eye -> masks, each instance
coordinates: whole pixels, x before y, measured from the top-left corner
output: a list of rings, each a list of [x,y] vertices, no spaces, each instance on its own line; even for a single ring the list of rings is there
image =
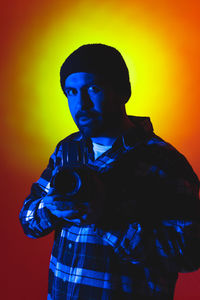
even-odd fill
[[[88,92],[96,94],[100,92],[101,90],[102,89],[98,86],[96,85],[92,85],[88,87]]]
[[[67,96],[68,97],[77,95],[77,90],[74,88],[67,88],[65,91],[65,92]]]

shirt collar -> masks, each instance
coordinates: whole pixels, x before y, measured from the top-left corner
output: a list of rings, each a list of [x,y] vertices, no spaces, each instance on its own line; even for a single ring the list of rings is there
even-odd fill
[[[134,147],[137,143],[149,138],[154,134],[153,130],[153,126],[149,117],[132,116],[128,116],[134,126],[126,131],[124,134],[119,136],[113,144],[112,148],[118,148],[122,146],[125,148],[127,147],[127,149],[130,148]],[[80,133],[81,137],[84,141],[84,143],[88,149],[89,153],[93,153],[93,148],[91,139],[85,136]]]

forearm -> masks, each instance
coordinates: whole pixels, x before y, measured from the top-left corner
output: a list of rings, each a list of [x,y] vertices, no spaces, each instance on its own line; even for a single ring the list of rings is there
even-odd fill
[[[127,229],[122,231],[118,230],[106,231],[99,230],[99,234],[101,235],[103,240],[111,246],[118,257],[124,261],[129,262],[133,264],[140,264],[144,262],[147,258],[152,250],[151,236],[147,234],[139,223],[134,223],[129,225]]]
[[[168,220],[170,221],[165,221],[154,227],[152,230],[137,223],[130,224],[126,231],[99,231],[104,241],[108,243],[121,260],[136,264],[146,264],[159,265],[159,267],[174,272],[191,272],[197,270],[200,266],[200,225],[196,222],[188,221]]]
[[[33,183],[32,185],[30,194],[25,200],[19,216],[22,227],[26,235],[33,238],[37,238],[45,235],[49,233],[54,230],[58,222],[57,218],[52,215],[49,210],[45,207],[43,199],[46,197],[49,192],[51,179],[56,170],[55,165],[57,154],[57,146],[56,149],[50,158],[47,168],[43,172],[37,182]]]
[[[69,222],[76,223],[80,224],[81,220],[78,218],[82,215],[76,207],[76,203],[57,194],[55,190],[51,188],[48,191],[48,193],[44,191],[38,183],[34,183],[31,190],[31,194],[27,198],[24,203],[23,207],[20,213],[20,221],[24,231],[26,235],[33,238],[37,238],[46,235],[55,229],[59,226],[64,222]]]
[[[57,218],[53,216],[50,212],[45,206],[42,197],[34,200],[32,195],[30,195],[24,202],[24,204],[20,212],[19,218],[23,229],[25,234],[30,237],[35,238],[41,237],[48,234],[49,233],[55,229],[55,227],[58,223],[58,222]]]

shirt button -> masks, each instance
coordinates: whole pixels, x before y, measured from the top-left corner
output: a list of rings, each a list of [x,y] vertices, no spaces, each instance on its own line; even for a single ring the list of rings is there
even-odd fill
[[[68,246],[69,248],[70,250],[72,248],[72,244],[70,242]]]

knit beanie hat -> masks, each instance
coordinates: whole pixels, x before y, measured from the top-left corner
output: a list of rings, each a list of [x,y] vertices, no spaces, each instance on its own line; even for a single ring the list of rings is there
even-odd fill
[[[64,92],[65,81],[68,76],[73,73],[83,72],[92,73],[96,75],[102,79],[106,83],[112,86],[119,95],[123,103],[127,102],[131,95],[131,88],[129,78],[129,74],[128,69],[124,60],[122,56],[118,50],[113,47],[102,44],[87,44],[80,47],[70,54],[61,67],[60,74],[60,80],[61,86]]]

